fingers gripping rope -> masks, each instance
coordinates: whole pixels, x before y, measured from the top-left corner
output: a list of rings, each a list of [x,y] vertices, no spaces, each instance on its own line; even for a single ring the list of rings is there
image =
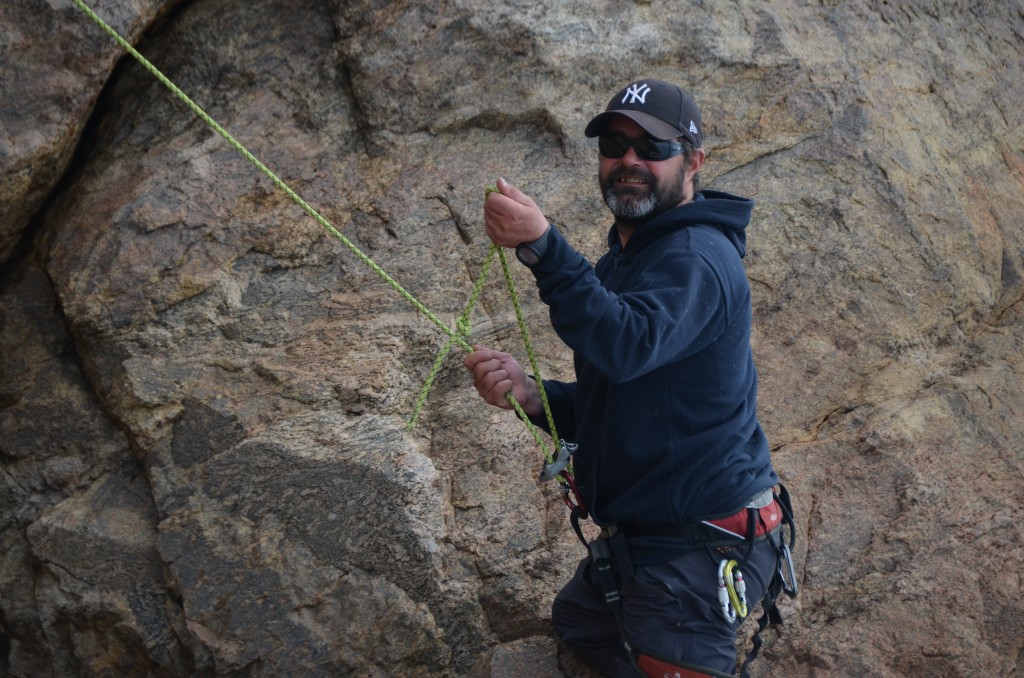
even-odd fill
[[[444,359],[455,344],[467,352],[473,350],[468,340],[470,336],[469,317],[496,251],[500,258],[533,371],[537,378],[552,437],[557,440],[553,419],[526,330],[520,306],[503,251],[492,245],[467,307],[453,330],[418,300],[345,236],[221,126],[108,24],[81,0],[72,0],[74,4],[191,110],[198,117],[227,141],[229,145],[244,157],[328,232],[343,243],[354,255],[394,289],[425,317],[450,338],[436,361],[427,382],[421,392],[410,427],[414,425],[425,400],[427,393]],[[526,423],[535,439],[543,450],[548,461],[552,461],[552,454],[544,444],[540,435],[510,392],[507,397],[519,417]],[[496,191],[495,187],[489,187],[485,194]],[[560,477],[560,482],[565,483],[565,478]]]

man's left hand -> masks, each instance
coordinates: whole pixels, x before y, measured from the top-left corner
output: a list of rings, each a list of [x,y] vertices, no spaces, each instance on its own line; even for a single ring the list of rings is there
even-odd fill
[[[503,179],[498,179],[497,184],[498,191],[488,193],[484,206],[484,219],[487,234],[494,243],[502,247],[513,248],[522,243],[535,241],[542,236],[549,227],[549,223],[535,202],[529,197]]]

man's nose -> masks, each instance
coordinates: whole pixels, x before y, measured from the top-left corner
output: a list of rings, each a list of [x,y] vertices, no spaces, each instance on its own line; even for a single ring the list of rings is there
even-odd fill
[[[633,146],[630,145],[621,159],[623,164],[632,165],[640,164],[642,160],[637,154]]]

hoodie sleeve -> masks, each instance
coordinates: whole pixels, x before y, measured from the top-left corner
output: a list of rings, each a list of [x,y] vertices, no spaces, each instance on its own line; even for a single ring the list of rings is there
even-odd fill
[[[575,382],[564,382],[553,380],[544,380],[543,385],[551,410],[554,423],[559,437],[569,442],[576,442],[574,402],[574,397],[576,386]],[[545,411],[538,415],[530,417],[532,423],[551,435],[551,432]]]
[[[706,346],[724,330],[728,321],[726,298],[719,276],[706,257],[688,247],[689,232],[681,231],[644,259],[627,264],[609,259],[602,264],[609,267],[628,265],[634,269],[621,274],[630,277],[629,291],[619,294],[605,288],[592,265],[553,228],[547,256],[533,269],[542,301],[549,306],[553,328],[565,343],[610,382],[619,383],[636,378],[658,367],[696,352]],[[620,275],[613,271],[604,277]]]

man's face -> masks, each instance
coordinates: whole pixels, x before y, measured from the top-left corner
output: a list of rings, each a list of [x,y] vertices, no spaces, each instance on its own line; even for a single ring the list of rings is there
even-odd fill
[[[618,222],[630,225],[642,223],[670,209],[693,199],[692,175],[698,171],[703,163],[704,153],[699,148],[693,155],[688,166],[684,155],[677,155],[664,160],[646,160],[639,158],[633,148],[629,148],[623,157],[617,159],[600,156],[599,181],[604,200]],[[648,136],[644,129],[628,118],[616,115],[608,123],[603,135],[639,139]]]

